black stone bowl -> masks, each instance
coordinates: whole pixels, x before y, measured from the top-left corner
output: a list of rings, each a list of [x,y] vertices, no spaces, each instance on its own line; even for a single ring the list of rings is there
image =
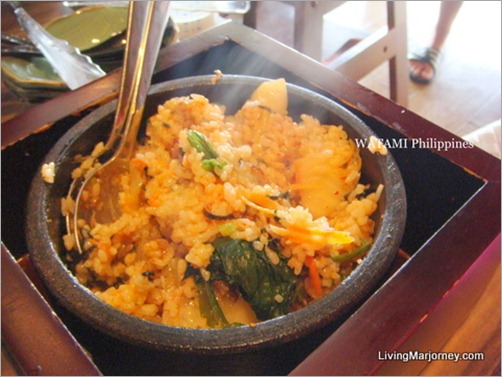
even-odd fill
[[[306,307],[281,317],[259,323],[254,327],[246,326],[221,329],[192,329],[160,325],[125,314],[100,300],[88,289],[80,284],[65,263],[65,250],[62,239],[65,229],[65,222],[60,209],[60,199],[66,195],[71,181],[71,171],[78,165],[73,158],[77,155],[89,155],[96,143],[107,139],[113,120],[115,101],[101,107],[80,121],[57,142],[42,163],[56,162],[56,175],[54,184],[45,183],[39,174],[34,178],[28,201],[27,238],[31,259],[37,271],[51,292],[63,305],[77,316],[101,331],[124,341],[160,350],[219,354],[250,351],[282,344],[304,336],[346,314],[372,292],[395,257],[403,234],[406,214],[406,202],[404,186],[398,167],[390,154],[384,156],[370,153],[367,148],[361,148],[363,163],[363,182],[376,186],[379,182],[385,186],[378,210],[374,215],[376,223],[376,236],[370,251],[359,266],[334,291]],[[157,105],[172,97],[197,93],[204,95],[213,102],[222,103],[227,106],[227,114],[233,114],[244,102],[264,79],[252,77],[226,75],[216,84],[211,83],[212,76],[201,76],[175,80],[153,86],[148,97],[144,119],[156,112]],[[367,140],[374,133],[357,117],[335,102],[310,90],[288,84],[289,115],[296,119],[303,113],[315,116],[325,124],[342,124],[351,137]]]

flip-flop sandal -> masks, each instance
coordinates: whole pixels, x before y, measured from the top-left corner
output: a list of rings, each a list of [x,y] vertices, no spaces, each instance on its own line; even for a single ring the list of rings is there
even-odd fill
[[[418,52],[414,52],[408,56],[408,59],[414,61],[422,62],[430,65],[433,71],[433,74],[430,79],[425,79],[417,75],[410,71],[409,75],[411,80],[417,83],[424,84],[428,84],[435,79],[438,62],[442,52],[435,48],[427,48]]]

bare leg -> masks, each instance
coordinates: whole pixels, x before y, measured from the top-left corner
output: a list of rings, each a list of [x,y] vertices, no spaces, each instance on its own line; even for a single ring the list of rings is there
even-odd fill
[[[439,51],[442,48],[449,34],[452,25],[464,1],[441,1],[440,13],[433,41],[431,47],[437,48]]]
[[[430,46],[440,51],[444,45],[450,31],[451,26],[463,3],[463,1],[449,0],[451,1],[441,1],[440,12],[433,40]],[[410,71],[414,73],[415,75],[427,80],[431,79],[434,74],[433,67],[425,62],[422,62],[414,60],[410,60]]]

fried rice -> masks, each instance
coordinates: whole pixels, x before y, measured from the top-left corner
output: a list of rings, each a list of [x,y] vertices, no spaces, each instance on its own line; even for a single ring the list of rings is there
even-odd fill
[[[119,310],[143,319],[172,326],[200,328],[251,324],[296,310],[325,295],[335,288],[357,267],[373,240],[374,222],[371,217],[376,210],[383,185],[373,189],[360,182],[362,161],[357,147],[340,125],[324,125],[310,115],[304,115],[296,122],[268,98],[252,96],[235,115],[226,115],[224,106],[211,102],[201,95],[193,94],[189,96],[173,98],[158,106],[158,112],[147,120],[146,141],[138,146],[126,172],[121,177],[120,203],[122,215],[112,223],[104,224],[94,221],[83,226],[88,237],[84,253],[76,257],[74,252],[68,251],[68,259],[74,261],[74,272],[80,283],[92,290],[98,297]],[[243,275],[257,279],[251,286],[234,270],[244,267],[231,265],[237,261],[250,263]],[[99,199],[99,181],[83,195],[89,205]],[[70,251],[74,246],[68,234],[64,242]],[[284,85],[283,80],[274,82],[277,87]],[[270,280],[262,274],[272,273]],[[238,255],[231,248],[239,248]]]

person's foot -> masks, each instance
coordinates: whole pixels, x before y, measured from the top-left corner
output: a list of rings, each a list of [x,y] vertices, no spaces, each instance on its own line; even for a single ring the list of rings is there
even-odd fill
[[[418,78],[422,81],[430,82],[434,78],[435,72],[431,65],[429,63],[415,60],[409,60],[409,64],[410,74],[412,78]]]
[[[409,57],[409,73],[411,80],[417,83],[423,84],[427,84],[434,80],[436,73],[438,60],[440,56],[440,51],[434,48],[427,48],[425,50],[411,54]]]

